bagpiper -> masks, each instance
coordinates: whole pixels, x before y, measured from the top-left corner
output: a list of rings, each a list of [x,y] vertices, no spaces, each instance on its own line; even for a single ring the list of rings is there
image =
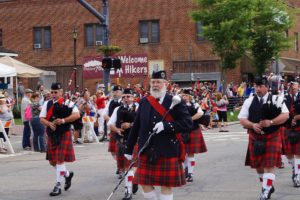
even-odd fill
[[[46,158],[52,166],[56,168],[56,183],[53,190],[49,195],[52,196],[56,196],[61,194],[61,185],[64,179],[65,181],[64,190],[67,191],[71,186],[71,182],[74,175],[74,172],[66,170],[65,162],[75,162],[75,157],[72,139],[72,134],[70,131],[70,123],[80,118],[79,109],[69,100],[65,100],[63,97],[63,90],[60,83],[53,83],[51,86],[51,90],[52,100],[48,101],[43,104],[42,109],[40,113],[40,117],[41,123],[47,127],[48,143],[47,141],[48,146]]]
[[[299,83],[297,82],[291,82],[290,84],[290,88],[289,92],[285,95],[285,99],[286,105],[289,110],[289,118],[287,122],[285,124],[285,131],[283,135],[283,153],[287,158],[289,163],[292,167],[292,180],[295,188],[296,187],[300,187],[300,100]]]
[[[201,131],[199,118],[200,119],[203,115],[204,113],[199,105],[200,104],[196,104],[192,103],[193,97],[192,91],[189,89],[184,89],[182,93],[182,98],[183,100],[186,104],[193,121],[193,127],[191,132],[183,133],[182,132],[182,137],[185,144],[186,154],[184,165],[186,169],[186,178],[187,182],[193,182],[193,176],[194,168],[196,164],[195,154],[207,152],[207,150],[205,142]]]
[[[122,87],[119,85],[115,85],[114,87],[113,85],[111,99],[107,104],[103,112],[105,121],[108,122],[113,113],[114,109],[122,105]],[[109,151],[114,159],[116,158],[116,148],[115,133],[112,131],[110,131],[109,143],[108,148],[108,153]],[[118,168],[117,169],[116,174],[119,174],[119,178],[123,177],[122,176],[122,172],[121,174]]]
[[[118,168],[122,174],[125,173],[125,170],[128,170],[130,163],[124,156],[125,145],[128,139],[129,133],[133,124],[135,118],[136,112],[138,105],[134,101],[133,93],[132,89],[126,88],[123,92],[123,104],[115,109],[108,123],[109,129],[115,133],[116,145],[117,147],[116,152],[116,156]],[[132,199],[132,194],[137,192],[137,184],[134,189],[132,181],[134,176],[134,170],[130,169],[125,178],[125,195],[123,200],[128,200]]]
[[[281,159],[282,139],[281,135],[284,130],[282,125],[288,118],[289,112],[285,104],[282,96],[273,95],[268,92],[268,81],[266,77],[255,77],[255,88],[256,94],[246,100],[243,105],[238,117],[242,126],[248,129],[249,141],[246,159],[246,163],[245,164],[256,170],[262,184],[262,190],[259,199],[264,200],[269,199],[275,190],[273,184],[275,180],[275,167],[279,167],[281,164]]]

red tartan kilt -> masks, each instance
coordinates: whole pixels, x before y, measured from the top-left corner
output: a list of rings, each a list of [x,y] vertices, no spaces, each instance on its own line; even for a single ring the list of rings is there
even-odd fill
[[[118,155],[117,151],[118,153],[119,151],[119,146],[117,141],[116,143],[116,151],[117,155],[116,153],[117,167],[119,169],[127,169],[129,166],[131,161],[127,160],[124,156],[125,155]]]
[[[300,155],[300,139],[299,142],[295,144],[291,144],[288,139],[288,131],[290,131],[290,129],[285,128],[285,130],[282,135],[283,143],[283,149],[282,154],[285,155]],[[299,132],[300,135],[300,127],[298,127],[293,130]]]
[[[155,165],[154,165],[147,163],[147,156],[143,155],[141,155],[138,161],[137,165],[137,169],[134,176],[133,183],[143,185],[159,186],[174,187],[178,187],[183,185],[186,184],[185,176],[181,162],[180,162],[178,157],[166,158],[160,158]]]
[[[116,155],[117,164],[117,168],[120,169],[128,169],[131,163],[131,161],[133,161],[137,158],[138,152],[138,146],[137,143],[134,147],[133,153],[132,155],[132,159],[133,160],[129,161],[123,156],[125,155],[120,156]],[[118,148],[119,148],[117,144],[116,145],[116,152],[120,151],[119,150]],[[134,164],[133,167],[136,167],[136,164]]]
[[[190,142],[187,144],[185,144],[186,153],[189,154],[202,153],[207,152],[207,150],[205,142],[200,128],[199,128],[195,130],[193,130],[190,134]]]
[[[250,167],[253,168],[259,168],[276,167],[280,167],[281,165],[281,160],[282,140],[282,136],[281,136],[284,129],[282,126],[279,130],[273,133],[269,134],[261,135],[257,134],[252,131],[248,131],[249,135],[249,141],[246,159],[245,165]],[[254,152],[254,145],[255,139],[265,139],[266,143],[266,153],[262,155],[255,156],[253,152]]]
[[[108,152],[115,153],[116,153],[116,142],[114,136],[115,133],[111,132],[110,135],[110,137],[108,147]]]
[[[59,145],[57,147],[53,147],[51,139],[51,137],[48,137],[48,147],[46,157],[47,160],[57,162],[71,162],[75,161],[75,156],[72,139],[72,133],[69,131],[64,134],[63,135]]]

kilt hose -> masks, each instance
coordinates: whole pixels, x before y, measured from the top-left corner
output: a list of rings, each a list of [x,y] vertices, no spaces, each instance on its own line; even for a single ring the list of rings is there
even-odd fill
[[[53,146],[52,143],[51,137],[48,137],[48,147],[46,157],[46,159],[50,161],[61,162],[71,162],[75,161],[75,156],[72,139],[72,133],[69,131],[67,131],[62,137],[60,141],[60,144],[56,146]]]
[[[116,153],[116,145],[115,134],[116,133],[112,132],[111,131],[110,136],[108,147],[108,152],[115,153]]]
[[[141,155],[139,159],[137,164],[137,168],[133,181],[134,184],[144,185],[159,186],[174,187],[178,187],[183,185],[186,184],[185,176],[183,170],[182,163],[180,162],[178,157],[166,158],[160,158],[155,165],[151,164],[148,163],[146,155]]]
[[[253,168],[261,168],[276,167],[280,167],[281,165],[281,161],[282,139],[282,133],[284,130],[283,126],[276,131],[277,132],[261,135],[256,133],[252,131],[248,131],[249,135],[249,141],[246,159],[245,165],[250,167]],[[264,154],[260,155],[254,155],[254,144],[256,140],[265,140],[265,142],[266,150]]]
[[[283,149],[282,154],[285,155],[300,155],[300,137],[299,140],[297,143],[293,144],[290,143],[288,137],[288,132],[292,129],[285,128],[285,130],[282,135],[283,143]],[[300,136],[300,127],[296,127],[298,128],[293,129],[294,131],[299,133],[299,138]]]
[[[207,152],[206,144],[205,143],[201,130],[200,126],[198,129],[193,130],[190,134],[190,140],[188,144],[185,144],[186,154],[191,154],[202,153]]]

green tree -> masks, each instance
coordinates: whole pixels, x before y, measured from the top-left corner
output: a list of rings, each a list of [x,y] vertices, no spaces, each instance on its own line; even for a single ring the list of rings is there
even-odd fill
[[[254,9],[255,15],[251,22],[251,29],[250,36],[252,40],[251,52],[253,59],[253,64],[255,67],[258,74],[263,74],[268,65],[273,58],[278,59],[280,52],[289,48],[290,44],[290,40],[286,37],[285,33],[292,25],[292,19],[288,6],[281,1],[267,0],[256,0],[252,2],[255,4]]]
[[[121,48],[118,46],[110,45],[106,46],[108,45],[101,45],[103,46],[99,46],[97,50],[97,52],[101,52],[105,57],[108,57],[113,55],[121,51]]]
[[[288,47],[288,39],[284,37],[284,33],[292,24],[288,6],[281,1],[267,0],[195,0],[198,9],[191,13],[191,17],[196,21],[201,22],[203,26],[203,37],[210,41],[213,47],[213,51],[221,58],[221,62],[222,70],[231,69],[236,68],[236,61],[248,52],[252,55],[253,61],[258,73],[264,72],[268,62],[273,58],[278,56],[281,51]]]

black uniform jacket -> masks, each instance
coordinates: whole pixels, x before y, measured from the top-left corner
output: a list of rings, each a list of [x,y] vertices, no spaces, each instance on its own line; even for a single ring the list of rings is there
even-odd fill
[[[185,132],[191,131],[193,124],[191,117],[185,104],[181,102],[172,109],[169,113],[173,118],[175,122],[169,122],[163,121],[164,127],[164,131],[163,131],[156,135],[151,139],[149,147],[153,147],[161,156],[166,157],[176,157],[180,155],[179,143],[176,138],[176,133]],[[134,146],[138,139],[138,144],[139,150],[143,147],[152,131],[156,123],[160,122],[162,120],[162,116],[153,108],[146,98],[143,98],[140,102],[136,117],[127,142],[125,153],[131,155],[133,151]],[[172,95],[166,94],[163,101],[162,105],[167,111],[172,103]]]
[[[294,116],[300,114],[300,93],[299,91],[295,97],[294,101],[294,105],[290,105],[292,104],[292,99],[291,94],[285,94],[285,103],[287,107],[290,112],[289,115],[289,119],[285,122],[285,126],[288,128],[291,128],[291,123]],[[294,113],[291,112],[291,107],[293,106],[294,108]],[[298,120],[297,122],[297,126],[300,126],[300,122]]]

